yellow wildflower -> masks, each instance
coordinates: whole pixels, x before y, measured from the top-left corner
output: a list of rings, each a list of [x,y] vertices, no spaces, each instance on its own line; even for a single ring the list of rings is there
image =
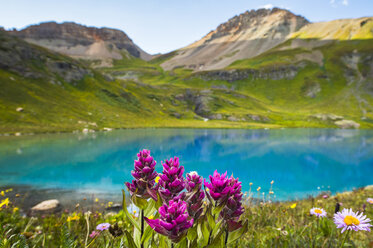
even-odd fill
[[[95,202],[99,202],[99,199],[97,198],[96,197]]]
[[[297,205],[296,203],[295,203],[291,205],[290,208],[294,209]]]
[[[150,215],[148,219],[153,219],[154,217],[152,214],[151,217]]]
[[[20,193],[19,195],[18,193],[14,196],[19,197],[20,197]]]
[[[132,212],[135,214],[138,212],[135,210]]]
[[[67,223],[68,222],[76,220],[79,220],[80,218],[80,216],[75,213],[73,213],[73,215],[68,217],[67,219]]]
[[[206,188],[207,193],[210,189],[208,188]]]
[[[158,183],[160,178],[158,175],[155,179],[155,182]]]
[[[113,202],[108,202],[107,205],[109,207],[111,207],[113,204]]]
[[[274,184],[274,180],[273,181],[272,179],[271,184]]]
[[[250,182],[250,186],[254,185],[252,184],[254,183]]]
[[[7,193],[13,191],[13,189],[11,187],[10,189],[6,189],[5,192]]]
[[[257,191],[260,191],[261,189],[261,187],[259,187],[258,186]]]
[[[0,194],[1,196],[5,196],[5,195],[4,191],[1,191]]]
[[[5,198],[7,199],[2,200],[0,204],[0,208],[1,208],[5,205],[6,206],[8,206],[10,202],[9,199],[10,198]]]
[[[13,210],[14,213],[18,211],[20,209],[18,207],[14,207]]]

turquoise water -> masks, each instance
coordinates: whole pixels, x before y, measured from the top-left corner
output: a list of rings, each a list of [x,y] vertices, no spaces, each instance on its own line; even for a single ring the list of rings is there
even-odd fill
[[[280,130],[219,130],[183,129],[139,129],[90,134],[51,134],[17,137],[0,137],[0,185],[24,185],[36,188],[51,188],[66,189],[81,192],[94,192],[119,194],[124,182],[132,179],[130,173],[137,152],[144,147],[150,149],[157,162],[157,170],[161,173],[161,161],[172,156],[178,156],[186,171],[196,171],[206,177],[216,169],[220,172],[226,171],[243,181],[243,190],[249,190],[249,183],[253,182],[254,192],[258,186],[268,192],[271,180],[275,180],[274,187],[276,199],[283,200],[294,198],[301,198],[328,190],[333,193],[373,184],[373,131],[367,130],[286,129]]]

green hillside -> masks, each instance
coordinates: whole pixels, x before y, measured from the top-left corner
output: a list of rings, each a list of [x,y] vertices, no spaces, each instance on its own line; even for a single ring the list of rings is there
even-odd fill
[[[360,124],[360,128],[373,128],[373,44],[372,40],[339,41],[309,49],[301,48],[289,48],[291,40],[255,58],[237,61],[224,70],[194,73],[190,70],[179,68],[166,72],[159,66],[163,61],[170,58],[172,54],[157,58],[149,62],[127,55],[121,60],[114,61],[113,67],[93,69],[87,61],[79,61],[25,42],[0,31],[0,133],[25,133],[70,131],[87,129],[98,130],[106,128],[167,127],[236,128],[324,127],[337,127],[336,121],[350,120]],[[314,40],[302,40],[307,43]]]

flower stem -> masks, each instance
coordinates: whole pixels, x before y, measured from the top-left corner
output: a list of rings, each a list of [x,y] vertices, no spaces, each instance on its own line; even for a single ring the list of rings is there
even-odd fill
[[[141,210],[141,232],[140,239],[141,241],[144,231],[144,210]],[[144,248],[144,246],[142,242],[141,243],[141,248]]]
[[[228,233],[228,228],[226,228],[225,235],[225,247],[227,247],[228,238],[229,232]]]
[[[351,230],[347,230],[346,234],[342,242],[340,247],[342,248],[344,245],[345,241],[346,241],[350,231]]]

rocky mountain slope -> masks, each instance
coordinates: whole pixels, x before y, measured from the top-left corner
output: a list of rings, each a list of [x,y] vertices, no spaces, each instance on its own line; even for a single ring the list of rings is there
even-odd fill
[[[188,49],[183,49],[146,61],[127,50],[108,49],[121,54],[123,58],[107,57],[111,62],[102,68],[83,60],[28,42],[11,32],[0,31],[0,133],[88,130],[107,130],[111,128],[151,127],[254,128],[305,127],[352,128],[373,128],[373,17],[332,21],[323,23],[309,23],[303,18],[284,10],[274,9],[248,12],[233,19],[208,35],[205,40],[195,44]],[[86,33],[80,35],[69,32],[63,35],[64,44],[91,44]],[[186,54],[189,59],[207,59],[206,64],[195,67],[193,63],[184,66],[173,63]],[[229,51],[228,55],[214,62],[219,51]],[[116,40],[112,36],[100,34],[100,40]],[[237,37],[242,40],[230,42],[230,37]],[[242,51],[231,53],[238,47],[242,44]],[[249,37],[262,37],[259,43]],[[225,45],[216,42],[226,40]],[[104,57],[98,56],[102,62]]]
[[[113,59],[119,60],[123,58],[123,56],[131,56],[146,60],[150,60],[151,56],[138,47],[124,32],[117,29],[89,27],[71,22],[65,22],[60,24],[55,22],[49,22],[36,25],[32,25],[19,31],[15,30],[8,32],[29,42],[49,49],[75,58],[94,60],[100,60],[99,66],[109,66]]]
[[[224,68],[236,60],[254,57],[282,43],[287,40],[289,35],[297,31],[301,28],[309,23],[306,19],[283,9],[273,8],[272,10],[268,9],[251,10],[234,17],[227,22],[218,26],[216,30],[212,31],[200,40],[188,46],[177,51],[175,56],[163,63],[162,67],[167,70],[177,67],[184,67],[199,71]]]

